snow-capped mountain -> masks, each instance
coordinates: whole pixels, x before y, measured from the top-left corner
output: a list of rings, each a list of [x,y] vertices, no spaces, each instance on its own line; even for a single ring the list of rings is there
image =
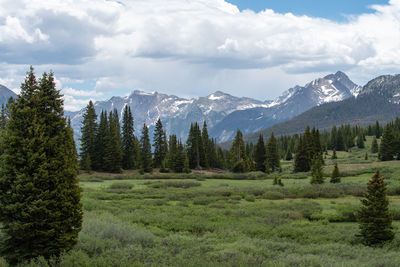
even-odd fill
[[[216,137],[219,142],[227,141],[232,139],[237,129],[239,129],[245,134],[255,132],[275,124],[286,121],[314,107],[325,103],[341,101],[350,97],[357,96],[360,92],[362,87],[357,85],[350,80],[347,75],[339,71],[337,73],[328,75],[322,78],[317,79],[303,86],[296,86],[284,92],[281,96],[276,99],[266,108],[251,109],[233,112],[226,117],[215,127],[210,132],[211,135]]]
[[[150,132],[158,119],[161,119],[168,134],[175,134],[180,138],[186,138],[191,122],[207,122],[209,129],[213,127],[229,114],[238,110],[244,110],[259,107],[268,107],[271,101],[264,102],[244,97],[240,98],[218,91],[208,96],[189,99],[182,98],[172,95],[168,95],[155,92],[151,93],[135,90],[132,94],[126,97],[113,97],[107,101],[99,101],[94,104],[98,116],[102,110],[110,111],[116,108],[119,113],[121,119],[123,110],[126,105],[130,106],[134,117],[135,129],[136,133],[140,133],[144,123],[150,126]],[[66,116],[69,116],[76,136],[80,136],[80,128],[83,117],[84,109],[77,112],[66,112]]]
[[[238,128],[246,134],[266,128],[274,124],[288,120],[311,108],[328,102],[339,101],[357,95],[362,87],[355,85],[343,72],[338,72],[308,83],[304,87],[296,86],[286,91],[279,97],[273,101],[261,101],[244,97],[237,97],[218,91],[208,96],[188,99],[172,95],[168,95],[155,92],[149,93],[137,90],[127,97],[113,97],[107,101],[99,101],[95,103],[95,108],[98,115],[103,110],[109,111],[116,108],[122,118],[122,111],[126,104],[130,106],[134,116],[136,133],[139,135],[144,122],[150,127],[150,132],[160,117],[168,134],[175,134],[180,138],[185,139],[187,135],[191,122],[207,122],[210,135],[220,142],[230,140]],[[70,117],[76,136],[80,136],[80,129],[84,109],[78,112],[66,112],[66,116]]]

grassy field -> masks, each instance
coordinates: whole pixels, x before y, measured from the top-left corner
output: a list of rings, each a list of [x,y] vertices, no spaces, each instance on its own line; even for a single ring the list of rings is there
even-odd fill
[[[309,173],[291,174],[292,162],[282,162],[283,172],[279,174],[283,179],[284,187],[273,185],[273,175],[258,173],[242,175],[193,173],[189,175],[163,174],[141,175],[135,172],[129,172],[117,175],[95,173],[80,175],[83,192],[84,222],[77,246],[61,259],[60,266],[400,266],[400,161],[386,162],[376,162],[376,155],[370,155],[368,160],[363,159],[368,148],[362,150],[354,149],[350,152],[338,152],[339,167],[344,176],[341,184],[330,184],[328,174],[324,185],[310,185]],[[390,207],[395,220],[396,239],[382,248],[373,248],[362,246],[356,236],[358,229],[355,214],[368,181],[378,167],[387,179]],[[326,160],[325,173],[330,174],[333,162],[329,154]],[[24,265],[47,266],[41,259]],[[0,266],[8,266],[1,259]]]

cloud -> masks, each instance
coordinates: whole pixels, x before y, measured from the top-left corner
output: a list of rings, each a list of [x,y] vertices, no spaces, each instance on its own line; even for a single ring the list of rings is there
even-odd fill
[[[123,95],[135,88],[140,88],[187,96],[202,95],[220,89],[233,94],[262,98],[273,98],[289,87],[326,73],[341,70],[348,72],[358,82],[363,83],[377,75],[397,71],[400,63],[400,0],[390,0],[388,5],[375,5],[371,7],[375,12],[349,17],[347,22],[338,23],[326,19],[277,13],[269,9],[258,13],[248,10],[240,12],[236,6],[222,0],[134,0],[106,1],[84,0],[62,1],[25,0],[21,1],[0,0],[0,77],[14,88],[21,82],[28,65],[33,64],[41,71],[53,70],[69,98],[66,106],[76,108],[82,101],[73,97],[103,97],[112,94]],[[89,80],[94,80],[94,88],[75,89],[67,84]]]

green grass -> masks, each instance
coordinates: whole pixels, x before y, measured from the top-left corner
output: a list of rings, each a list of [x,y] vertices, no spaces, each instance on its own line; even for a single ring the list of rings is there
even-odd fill
[[[341,184],[330,184],[328,175],[332,169],[333,161],[326,159],[326,183],[322,185],[310,185],[309,173],[291,174],[292,162],[283,162],[283,172],[278,175],[283,179],[284,187],[273,185],[273,175],[257,173],[240,175],[230,174],[154,174],[141,175],[134,171],[116,175],[97,173],[80,175],[83,192],[84,224],[76,247],[61,258],[60,266],[400,266],[400,162],[364,161],[365,150],[354,149],[351,153],[338,152],[339,167],[343,175]],[[373,248],[362,246],[356,236],[358,229],[355,214],[366,184],[377,168],[381,169],[383,175],[387,177],[390,208],[394,216],[395,240],[381,248]],[[55,266],[54,260],[48,263],[41,258],[23,266]],[[4,260],[0,260],[0,266],[7,266]]]

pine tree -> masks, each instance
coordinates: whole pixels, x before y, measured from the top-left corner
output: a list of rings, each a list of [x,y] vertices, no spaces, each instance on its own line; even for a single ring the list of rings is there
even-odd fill
[[[322,165],[322,160],[321,155],[316,155],[313,160],[311,170],[312,179],[311,180],[311,184],[320,184],[324,183]]]
[[[55,88],[54,75],[44,73],[38,84],[32,66],[24,82],[21,86],[21,92],[10,111],[10,117],[5,133],[1,137],[1,145],[4,152],[1,157],[0,182],[0,219],[4,236],[2,241],[1,254],[11,265],[40,256],[47,258],[56,257],[69,250],[76,244],[82,221],[82,208],[80,202],[81,192],[77,178],[78,167],[77,156],[72,130],[67,124],[63,114],[63,101],[60,92]]]
[[[102,111],[100,116],[100,120],[96,136],[95,147],[95,153],[94,158],[91,158],[92,164],[94,168],[94,170],[101,171],[105,170],[104,167],[104,161],[106,150],[106,145],[107,137],[109,134],[109,127],[107,113],[104,111]]]
[[[285,160],[289,161],[293,160],[293,156],[290,150],[288,149],[285,156]]]
[[[388,161],[393,160],[394,155],[396,154],[395,147],[395,138],[393,132],[392,126],[389,124],[385,126],[384,131],[381,142],[379,154],[380,154],[380,159],[383,161]]]
[[[210,158],[211,146],[211,142],[208,133],[207,125],[206,121],[204,121],[202,131],[202,141],[204,153],[204,157],[203,164],[206,169],[208,169],[210,166]]]
[[[274,135],[274,133],[272,133],[267,143],[266,154],[266,167],[267,165],[269,169],[267,170],[270,171],[274,172],[280,169],[280,157],[278,148],[277,141]]]
[[[160,119],[157,120],[155,128],[153,141],[154,140],[153,146],[154,148],[154,158],[153,162],[155,168],[160,168],[162,163],[164,160],[167,154],[167,142],[165,134],[162,123]]]
[[[201,168],[206,166],[206,159],[204,151],[204,148],[202,140],[202,134],[199,126],[197,122],[193,124],[191,124],[191,125],[188,138],[187,141],[187,147],[189,159],[189,164],[192,169],[201,169]]]
[[[231,162],[232,170],[235,172],[243,173],[248,171],[247,160],[245,145],[243,140],[243,136],[240,130],[237,130],[237,132],[230,151],[231,158]]]
[[[134,122],[130,107],[126,105],[123,112],[122,141],[122,168],[126,170],[134,169],[137,161],[136,152],[137,148],[135,143],[134,128]]]
[[[378,143],[376,138],[374,135],[372,142],[371,149],[371,153],[378,153],[379,151]]]
[[[178,173],[181,173],[185,171],[185,162],[187,157],[185,152],[184,149],[183,145],[179,140],[177,145],[176,160],[175,169],[174,171]]]
[[[340,183],[341,181],[340,174],[338,166],[337,162],[336,164],[335,162],[334,167],[331,177],[330,183]]]
[[[361,132],[360,132],[357,137],[357,147],[361,149],[365,148],[364,139],[364,137]]]
[[[306,147],[304,144],[304,138],[305,137],[301,136],[298,141],[296,149],[294,165],[294,171],[297,172],[306,172],[310,170],[310,162],[307,151]]]
[[[265,172],[266,170],[265,166],[266,156],[266,148],[264,142],[263,136],[261,135],[260,135],[257,143],[255,149],[255,156],[256,170],[259,171]]]
[[[168,144],[169,146],[168,150],[167,163],[168,168],[173,171],[176,171],[177,157],[178,149],[177,144],[177,140],[176,135],[171,135],[169,138]]]
[[[86,107],[83,115],[83,119],[81,129],[82,134],[80,140],[80,168],[85,170],[90,171],[94,169],[94,165],[90,159],[95,158],[96,148],[95,149],[96,143],[96,135],[98,126],[97,123],[97,116],[94,107],[93,102],[89,101],[88,105]]]
[[[364,160],[368,160],[368,152],[366,152],[365,155]]]
[[[383,177],[381,177],[378,169],[375,174],[367,184],[367,191],[364,199],[361,200],[361,206],[358,214],[358,218],[360,231],[359,236],[364,244],[370,246],[374,246],[381,245],[386,242],[393,240],[394,234],[392,224],[392,217],[389,211],[389,202],[386,195],[386,184]]]
[[[120,126],[119,122],[118,113],[116,109],[109,113],[108,124],[109,128],[105,139],[104,164],[104,170],[115,173],[120,173],[122,168],[122,150],[121,143]]]
[[[150,140],[149,135],[148,128],[145,123],[142,130],[142,134],[140,140],[140,151],[141,165],[141,169],[145,172],[152,172],[152,156]]]
[[[381,128],[378,121],[376,121],[375,130],[375,136],[378,140],[380,138],[382,133],[381,132]]]

